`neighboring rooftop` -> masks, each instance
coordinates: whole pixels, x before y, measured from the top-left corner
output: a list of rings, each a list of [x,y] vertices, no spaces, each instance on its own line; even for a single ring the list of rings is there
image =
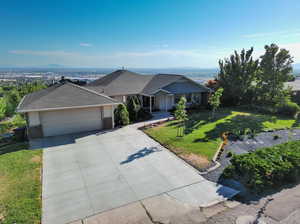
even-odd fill
[[[40,90],[27,95],[23,98],[17,109],[19,112],[36,111],[40,110],[59,109],[71,107],[81,107],[98,105],[113,104],[118,103],[117,101],[105,95],[96,92],[86,88],[67,82],[63,84],[58,83],[51,86],[45,89]]]
[[[300,91],[300,79],[296,79],[295,81],[290,82],[286,82],[285,85],[286,88],[291,87],[293,91]]]

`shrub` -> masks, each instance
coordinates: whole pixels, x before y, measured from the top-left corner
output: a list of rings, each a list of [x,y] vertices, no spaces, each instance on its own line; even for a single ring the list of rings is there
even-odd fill
[[[15,127],[22,127],[26,126],[26,122],[24,118],[23,118],[21,114],[17,114],[13,117],[12,121],[12,125]]]
[[[281,104],[276,105],[276,107],[277,113],[286,115],[290,116],[294,116],[300,111],[300,107],[295,103],[290,101],[286,101],[288,102],[285,102]]]
[[[139,120],[138,114],[141,108],[141,106],[139,100],[136,96],[131,96],[127,98],[127,102],[126,104],[129,115],[129,117],[130,121],[134,122]]]
[[[146,110],[143,108],[141,108],[138,112],[138,121],[142,121],[151,119],[152,117],[151,113]]]
[[[123,104],[119,104],[117,108],[115,109],[114,114],[115,119],[115,123],[117,126],[121,126],[128,125],[129,123],[129,116],[126,106]]]
[[[233,153],[230,151],[229,151],[226,156],[228,158],[233,156]]]
[[[225,178],[230,178],[235,179],[239,181],[252,190],[260,192],[266,190],[264,189],[279,187],[285,184],[293,182],[299,180],[300,174],[300,141],[292,141],[272,147],[260,149],[254,152],[246,154],[240,155],[234,155],[231,160],[231,165],[227,167],[224,171],[222,175]]]

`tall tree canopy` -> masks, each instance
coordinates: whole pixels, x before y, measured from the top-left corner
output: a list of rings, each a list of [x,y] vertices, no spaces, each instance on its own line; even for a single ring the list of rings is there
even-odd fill
[[[222,103],[229,105],[236,105],[241,104],[245,102],[249,102],[249,97],[251,97],[253,90],[253,84],[257,70],[259,65],[259,61],[252,58],[253,48],[247,50],[243,49],[240,54],[236,50],[232,56],[228,59],[220,60],[219,63],[220,71],[217,78],[219,82],[219,84],[224,90],[222,98]]]
[[[284,89],[284,83],[290,80],[292,76],[292,66],[293,60],[289,52],[285,49],[281,49],[275,44],[265,45],[265,54],[261,56],[260,67],[257,78],[257,92],[258,100],[264,103],[277,103],[278,99],[283,98],[286,93]]]

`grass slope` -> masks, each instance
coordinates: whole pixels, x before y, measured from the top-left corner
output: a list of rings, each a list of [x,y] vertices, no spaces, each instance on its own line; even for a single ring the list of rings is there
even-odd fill
[[[22,223],[35,224],[40,223],[41,215],[41,185],[40,180],[41,160],[42,150],[28,150],[28,144],[14,144],[0,149],[0,223],[3,224]]]
[[[257,133],[267,129],[278,129],[295,127],[299,127],[299,123],[295,120],[290,118],[267,115],[228,109],[222,109],[216,114],[216,118],[212,121],[208,119],[210,115],[208,111],[189,114],[189,120],[186,125],[185,134],[183,137],[177,137],[178,121],[173,121],[167,122],[161,126],[150,128],[145,130],[146,133],[161,143],[177,153],[193,153],[205,157],[210,160],[215,153],[221,140],[220,136],[224,132],[229,131],[233,132],[239,130],[243,131],[248,128],[254,129]]]

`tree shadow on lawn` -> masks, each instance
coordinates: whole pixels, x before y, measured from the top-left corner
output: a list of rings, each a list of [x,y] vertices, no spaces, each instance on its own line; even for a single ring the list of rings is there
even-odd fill
[[[299,128],[300,126],[300,115],[297,115],[297,119],[296,117],[294,124],[293,122],[292,128]]]
[[[237,115],[235,116],[227,119],[223,122],[216,125],[214,129],[207,132],[205,132],[206,137],[204,138],[199,138],[194,140],[194,142],[198,142],[212,140],[219,138],[224,132],[240,133],[244,134],[246,129],[250,129],[256,133],[262,132],[265,128],[264,124],[263,123],[267,121],[271,122],[275,122],[277,118],[275,117],[263,115]]]
[[[0,146],[0,156],[7,153],[10,153],[22,150],[28,149],[29,147],[28,142],[19,142],[15,143],[10,143]]]
[[[215,114],[215,119],[210,119],[211,113],[212,112],[208,111],[204,113],[196,113],[192,114],[189,116],[189,120],[186,121],[184,134],[189,134],[198,129],[203,125],[207,124],[211,122],[215,122],[215,121],[223,119],[228,116],[231,115],[232,111],[230,110],[225,110]]]

